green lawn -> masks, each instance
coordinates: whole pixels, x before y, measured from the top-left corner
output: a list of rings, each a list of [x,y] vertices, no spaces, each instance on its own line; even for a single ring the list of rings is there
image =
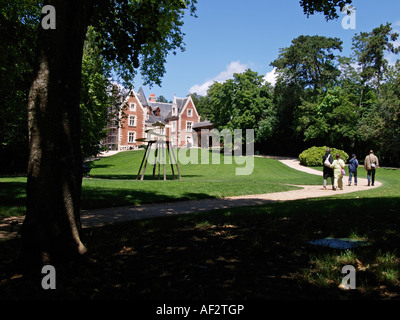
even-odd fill
[[[129,151],[120,153],[114,156],[89,163],[92,168],[90,175],[93,179],[85,179],[83,185],[83,207],[90,208],[115,206],[129,204],[151,203],[175,200],[192,200],[204,198],[266,193],[277,192],[295,189],[292,185],[307,184],[318,184],[322,182],[319,177],[299,172],[286,166],[275,160],[254,157],[254,170],[251,175],[235,175],[235,169],[244,165],[237,165],[233,159],[231,164],[224,164],[225,159],[224,155],[218,155],[220,164],[213,163],[210,155],[209,164],[201,164],[200,158],[197,164],[179,164],[182,180],[173,180],[170,166],[166,164],[167,181],[158,180],[158,166],[156,170],[156,180],[152,180],[153,166],[147,165],[145,180],[141,181],[136,179],[141,160],[143,155],[143,151]],[[161,165],[161,179],[163,178]]]
[[[250,194],[257,194],[277,192],[295,189],[292,185],[321,183],[320,177],[299,172],[286,166],[275,160],[255,157],[250,160],[254,160],[254,170],[251,175],[235,175],[235,168],[245,167],[245,163],[237,165],[234,158],[231,164],[224,164],[226,158],[222,155],[218,155],[220,165],[212,161],[210,153],[209,164],[201,164],[200,154],[198,164],[180,164],[179,168],[182,176],[182,181],[172,179],[172,172],[170,166],[166,166],[167,181],[158,180],[158,167],[156,171],[156,180],[152,179],[153,166],[147,165],[145,180],[141,181],[136,179],[144,151],[123,151],[113,156],[94,161],[88,164],[92,169],[89,176],[83,179],[82,198],[82,209],[89,209],[138,204],[220,197]],[[0,216],[24,215],[26,198],[25,193],[26,177],[7,177],[0,179]],[[163,177],[161,167],[161,180]]]
[[[0,242],[0,298],[89,299],[169,300],[178,299],[202,300],[207,299],[291,300],[296,299],[330,300],[375,299],[399,299],[400,295],[400,195],[400,171],[380,168],[377,172],[377,179],[383,183],[381,187],[361,192],[342,194],[327,198],[317,198],[285,202],[278,202],[260,206],[222,210],[194,214],[120,223],[99,228],[83,229],[82,239],[89,251],[90,262],[64,275],[57,270],[57,289],[46,293],[34,284],[25,283],[23,278],[8,267],[20,245],[20,239]],[[106,205],[138,202],[140,196],[147,195],[142,201],[160,201],[168,199],[229,195],[239,192],[258,193],[276,191],[287,188],[286,184],[321,184],[321,177],[295,171],[272,159],[255,158],[255,170],[251,176],[235,176],[229,166],[195,165],[181,166],[183,181],[135,181],[141,153],[128,152],[93,162],[92,178],[85,178],[83,192],[87,205],[100,200]],[[24,205],[23,189],[25,184],[25,178],[2,178],[0,193],[7,209]],[[309,241],[327,237],[359,239],[368,242],[367,246],[349,250],[342,250],[310,245]],[[344,264],[356,267],[357,290],[342,291],[337,288],[344,276],[341,271]],[[365,170],[359,169],[359,177],[366,177]],[[195,192],[186,190],[194,184]]]

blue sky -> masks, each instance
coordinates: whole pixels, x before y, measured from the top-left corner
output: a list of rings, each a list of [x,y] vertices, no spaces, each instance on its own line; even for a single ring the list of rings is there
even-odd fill
[[[341,13],[339,19],[327,22],[322,14],[317,14],[307,18],[299,4],[299,0],[198,0],[197,18],[187,15],[182,31],[186,34],[184,39],[186,50],[168,57],[166,67],[166,73],[163,78],[161,87],[156,85],[151,88],[142,85],[140,78],[135,79],[135,90],[142,86],[147,97],[151,93],[155,93],[157,97],[161,95],[171,101],[174,96],[185,97],[191,92],[196,92],[204,96],[209,85],[216,81],[223,82],[232,77],[233,73],[240,73],[249,68],[273,82],[273,68],[269,64],[279,56],[279,49],[290,46],[293,39],[301,35],[316,35],[340,38],[343,42],[343,50],[341,54],[347,56],[351,55],[352,37],[361,32],[369,32],[374,28],[387,22],[392,23],[393,28],[400,33],[400,0],[354,0],[353,4],[355,8],[355,29],[346,29],[342,27],[342,21],[346,15]]]

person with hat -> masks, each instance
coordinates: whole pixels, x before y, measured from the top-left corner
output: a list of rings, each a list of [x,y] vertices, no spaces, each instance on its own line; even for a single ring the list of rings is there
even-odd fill
[[[357,159],[355,154],[352,154],[352,158],[349,161],[349,175],[348,186],[351,186],[352,177],[354,176],[354,185],[357,186],[357,169],[359,165],[359,163]]]
[[[369,155],[366,156],[364,163],[364,167],[367,171],[367,175],[368,185],[369,187],[370,185],[374,186],[375,178],[375,174],[376,170],[379,166],[379,162],[378,157],[374,155],[374,151],[372,150],[371,149]]]

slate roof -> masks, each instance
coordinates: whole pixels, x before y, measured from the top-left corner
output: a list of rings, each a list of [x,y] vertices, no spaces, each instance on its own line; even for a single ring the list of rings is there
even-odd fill
[[[200,128],[204,127],[213,126],[213,125],[210,121],[206,120],[205,121],[199,122],[195,124],[194,124],[192,128],[194,129],[196,128]]]
[[[155,116],[153,115],[149,115],[149,118],[145,121],[151,124],[158,122],[160,122],[164,124],[166,124],[167,123],[164,118]]]
[[[138,92],[137,91],[137,95],[139,99],[139,100],[143,107],[147,106],[149,105],[143,90],[141,86]]]
[[[178,109],[178,113],[180,113],[187,102],[189,98],[187,97],[185,98],[178,98],[174,99],[176,100],[177,107]]]
[[[166,123],[165,119],[172,118],[172,111],[174,103],[153,102],[147,100],[142,88],[141,86],[137,93],[137,95],[143,107],[150,107],[153,112],[159,108],[160,110],[160,117],[157,117],[153,114],[149,116],[148,122],[153,123],[159,121]],[[189,98],[190,97],[181,98],[175,97],[173,102],[176,102],[177,110],[178,115],[181,113]]]
[[[171,111],[172,113],[172,108],[173,104],[171,103],[152,102],[149,102],[149,107],[150,105],[153,111],[155,111],[158,107],[160,110],[160,115],[162,118],[166,118]]]

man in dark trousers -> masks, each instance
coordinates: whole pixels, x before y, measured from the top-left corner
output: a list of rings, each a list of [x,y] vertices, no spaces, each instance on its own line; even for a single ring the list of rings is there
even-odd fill
[[[373,186],[374,186],[375,178],[375,174],[376,170],[379,166],[379,162],[378,157],[374,155],[374,151],[372,150],[371,149],[369,155],[366,156],[364,164],[364,168],[367,170],[367,174],[368,186],[372,185]]]
[[[351,159],[349,161],[349,178],[348,185],[351,186],[352,175],[353,177],[354,175],[354,185],[357,186],[357,169],[359,165],[358,161],[355,154],[353,154]]]
[[[327,187],[327,179],[330,178],[331,178],[332,190],[333,188],[333,180],[334,182],[333,174],[333,170],[330,166],[333,162],[333,158],[331,154],[330,153],[330,148],[328,148],[327,147],[326,152],[322,159],[324,164],[323,169],[323,178],[324,180],[323,185],[323,189],[326,189]]]

